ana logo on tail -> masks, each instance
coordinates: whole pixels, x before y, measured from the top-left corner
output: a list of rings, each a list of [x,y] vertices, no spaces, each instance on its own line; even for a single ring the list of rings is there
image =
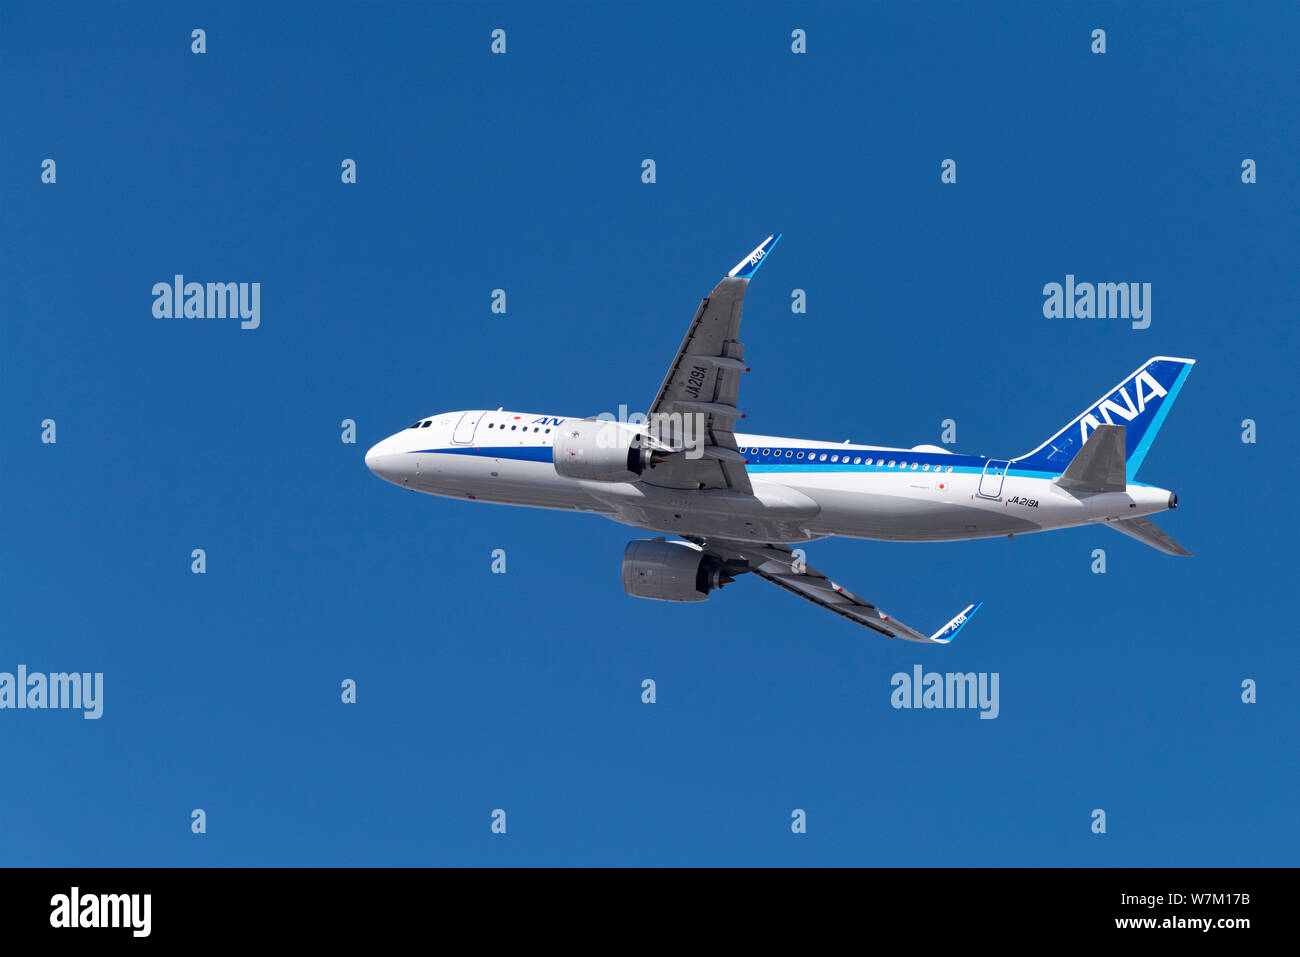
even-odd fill
[[[1119,424],[1112,417],[1112,413],[1127,422],[1136,418],[1144,412],[1149,401],[1165,396],[1169,393],[1145,368],[1134,378],[1133,383],[1136,395],[1136,406],[1128,392],[1126,384],[1109,397],[1100,402],[1098,406],[1080,419],[1080,442],[1086,441],[1091,431],[1096,429],[1101,423],[1097,417],[1098,413],[1107,425]],[[1144,383],[1150,391],[1143,392]],[[1123,406],[1116,400],[1122,398]]]

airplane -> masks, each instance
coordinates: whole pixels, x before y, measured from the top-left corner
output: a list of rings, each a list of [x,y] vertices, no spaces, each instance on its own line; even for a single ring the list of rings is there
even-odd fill
[[[634,597],[681,602],[701,601],[747,572],[887,637],[932,644],[949,644],[982,604],[970,603],[939,630],[928,634],[908,626],[808,565],[792,546],[831,537],[916,542],[1002,537],[1094,524],[1114,529],[1170,555],[1190,554],[1145,516],[1178,507],[1175,493],[1134,480],[1195,360],[1154,356],[1031,452],[1015,457],[964,456],[930,444],[906,449],[737,432],[739,384],[746,367],[739,326],[747,286],[781,237],[774,233],[733,268],[701,303],[643,421],[492,410],[455,411],[426,417],[373,445],[364,461],[377,476],[404,489],[450,498],[598,514],[660,535],[627,544],[622,561],[622,585]]]

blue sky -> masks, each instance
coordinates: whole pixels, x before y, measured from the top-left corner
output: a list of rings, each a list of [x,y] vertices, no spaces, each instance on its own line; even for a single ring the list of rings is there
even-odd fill
[[[20,865],[528,865],[551,864],[1296,865],[1297,646],[1288,614],[1294,591],[1297,243],[1295,7],[1282,4],[513,5],[9,5],[0,30],[3,443],[0,670],[104,672],[104,715],[0,710],[7,787],[0,789],[0,863]],[[619,587],[619,557],[636,531],[596,518],[417,497],[379,481],[362,466],[366,447],[424,414],[488,406],[579,416],[648,405],[701,296],[761,238],[786,235],[746,297],[744,406],[754,431],[901,446],[938,442],[942,419],[957,420],[957,451],[1010,456],[1030,450],[1151,355],[1199,359],[1138,477],[1177,491],[1183,506],[1158,522],[1196,556],[1178,561],[1102,528],[981,542],[911,545],[833,540],[809,546],[810,562],[919,628],[935,628],[969,599],[986,605],[951,647],[894,644],[750,578],[694,607],[636,601]],[[151,287],[179,272],[193,280],[261,282],[261,326],[153,317]],[[890,708],[890,675],[913,668],[999,673],[1000,716]],[[1042,286],[1065,278],[1152,283],[1152,324],[1043,318]],[[490,834],[492,809],[507,810],[508,834]],[[206,549],[207,574],[190,574],[191,549]],[[507,30],[507,55],[488,52],[495,27]],[[1107,811],[1108,834],[1090,833],[1092,808]],[[492,289],[507,290],[507,315],[490,313]],[[807,290],[808,314],[791,314],[792,289]],[[207,53],[190,53],[191,29],[206,29]],[[342,679],[358,682],[358,703],[340,703]],[[508,574],[490,574],[494,548],[506,549]],[[943,159],[957,160],[957,184],[940,184]],[[191,809],[206,810],[207,834],[191,834]],[[357,183],[339,182],[343,158],[357,160]],[[792,29],[807,30],[807,54],[790,52]],[[657,681],[657,704],[640,703],[644,677]],[[791,834],[793,808],[807,811],[808,833]],[[1096,27],[1108,31],[1105,55],[1088,51]],[[1258,183],[1241,183],[1242,159],[1257,161]],[[1245,678],[1258,682],[1258,704],[1240,702]],[[340,442],[342,419],[357,422],[357,443]],[[641,183],[642,159],[656,160],[657,183]],[[45,418],[57,421],[57,444],[40,442]],[[1244,418],[1257,421],[1258,443],[1241,442]]]

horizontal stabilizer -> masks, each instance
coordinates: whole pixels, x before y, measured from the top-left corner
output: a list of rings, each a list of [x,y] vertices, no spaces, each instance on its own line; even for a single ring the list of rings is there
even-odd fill
[[[1189,556],[1192,554],[1148,519],[1141,516],[1107,523],[1107,526],[1161,551],[1176,556]]]
[[[1091,434],[1057,481],[1060,487],[1073,492],[1121,492],[1126,490],[1126,427],[1122,425],[1100,425]]]

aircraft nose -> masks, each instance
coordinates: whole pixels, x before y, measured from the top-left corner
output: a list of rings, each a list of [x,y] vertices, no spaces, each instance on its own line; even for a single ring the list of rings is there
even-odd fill
[[[391,445],[387,439],[378,443],[367,451],[365,458],[365,464],[375,475],[387,481],[397,483],[401,483],[402,455],[392,450]]]

